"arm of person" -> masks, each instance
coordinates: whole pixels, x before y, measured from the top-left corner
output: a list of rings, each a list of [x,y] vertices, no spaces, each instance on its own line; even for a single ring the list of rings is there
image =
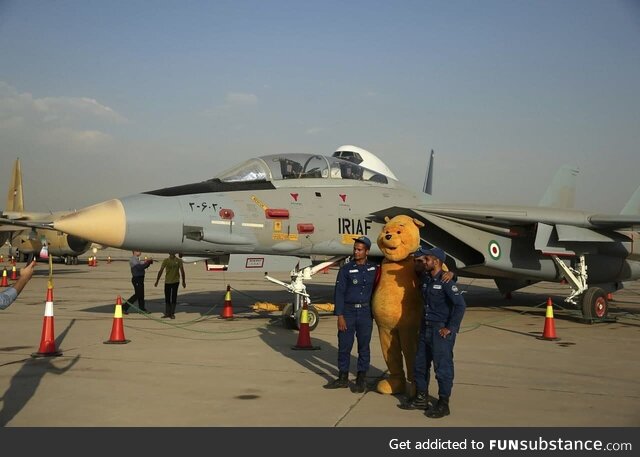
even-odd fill
[[[161,277],[165,267],[166,266],[162,265],[161,268],[158,273],[156,280],[154,284],[154,285],[156,288]]]
[[[186,277],[182,261],[180,264],[180,271],[182,279],[182,282],[183,288],[186,288]]]
[[[334,314],[338,316],[337,322],[337,326],[339,331],[346,331],[346,322],[343,315],[344,309],[344,297],[348,281],[347,272],[346,274],[347,269],[344,265],[339,271],[336,280],[335,288],[334,293],[334,302],[335,306],[334,310]]]
[[[455,282],[450,282],[443,285],[447,299],[452,306],[450,316],[445,328],[440,331],[441,336],[445,337],[450,333],[458,333],[466,307],[466,303],[459,290]]]
[[[447,266],[443,262],[442,267],[443,273],[441,278],[443,283],[447,283],[453,280],[453,281],[457,281],[457,278],[455,274],[450,270],[449,270]]]
[[[14,302],[18,295],[16,291],[13,287],[9,287],[9,288],[1,292],[0,293],[0,310],[6,309],[9,306]]]
[[[21,269],[19,278],[15,284],[11,287],[0,293],[0,309],[4,309],[13,303],[17,297],[31,278],[36,264],[34,259],[30,264],[25,267]]]

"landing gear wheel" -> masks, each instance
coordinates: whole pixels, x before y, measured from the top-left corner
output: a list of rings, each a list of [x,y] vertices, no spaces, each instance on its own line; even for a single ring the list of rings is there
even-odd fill
[[[602,321],[607,317],[608,309],[608,302],[606,296],[606,294],[603,289],[596,287],[590,287],[584,294],[582,300],[582,309],[583,317],[590,322],[595,321]]]
[[[317,310],[312,306],[308,306],[307,315],[308,319],[309,331],[313,331],[317,326],[319,322],[319,316]],[[296,328],[300,329],[300,323],[302,312],[301,308],[296,314]]]
[[[284,328],[289,329],[297,329],[296,319],[293,315],[293,304],[288,302],[283,309],[282,314],[282,321]]]

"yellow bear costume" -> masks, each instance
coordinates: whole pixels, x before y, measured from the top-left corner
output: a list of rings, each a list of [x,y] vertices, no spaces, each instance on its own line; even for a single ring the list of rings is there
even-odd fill
[[[386,223],[377,239],[377,244],[385,256],[381,266],[380,278],[372,299],[373,315],[378,327],[381,348],[389,373],[389,377],[380,381],[377,386],[377,391],[383,394],[405,393],[406,385],[403,363],[403,355],[412,391],[414,378],[414,364],[423,305],[418,284],[418,278],[415,272],[413,254],[420,245],[420,237],[419,228],[425,226],[422,222],[405,215],[400,215],[391,219],[385,218]]]

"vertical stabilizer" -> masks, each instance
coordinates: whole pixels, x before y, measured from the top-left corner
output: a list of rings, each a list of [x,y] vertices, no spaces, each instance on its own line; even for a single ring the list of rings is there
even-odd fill
[[[21,168],[19,159],[17,158],[14,164],[12,175],[8,190],[7,201],[5,211],[10,212],[24,212],[24,207],[23,190]]]
[[[576,188],[576,176],[580,173],[578,169],[564,164],[556,173],[553,180],[540,201],[538,206],[556,208],[569,209],[574,208]]]
[[[640,187],[638,187],[630,199],[622,210],[620,215],[640,215]]]
[[[432,195],[433,181],[434,156],[436,154],[431,150],[429,158],[428,166],[426,171],[424,184],[423,187],[423,192],[429,195]]]

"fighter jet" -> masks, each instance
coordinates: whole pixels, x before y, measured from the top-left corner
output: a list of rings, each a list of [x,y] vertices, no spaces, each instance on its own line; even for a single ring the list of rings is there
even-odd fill
[[[345,145],[332,156],[305,154],[276,154],[250,159],[206,181],[151,191],[103,202],[47,222],[44,226],[105,245],[125,249],[138,249],[150,252],[181,252],[184,256],[216,257],[240,254],[245,256],[247,267],[259,267],[268,254],[302,257],[327,256],[345,257],[351,254],[354,236],[361,235],[377,238],[386,218],[405,213],[425,222],[421,237],[423,245],[440,247],[448,254],[447,263],[460,276],[494,279],[502,293],[507,293],[540,281],[559,282],[565,278],[573,291],[567,298],[589,322],[606,319],[608,309],[607,294],[623,287],[623,282],[640,278],[640,215],[631,211],[622,215],[603,215],[572,209],[572,187],[558,186],[536,207],[438,203],[428,194],[411,190],[398,181],[383,162],[368,151]],[[371,250],[371,256],[382,256],[375,243]]]
[[[4,237],[3,242],[8,241],[10,245],[10,255],[16,256],[20,262],[29,257],[38,256],[42,251],[43,247],[46,247],[47,255],[62,258],[65,264],[78,264],[78,256],[89,250],[91,243],[84,239],[58,231],[33,227],[26,230],[16,223],[32,220],[54,219],[64,216],[65,212],[51,213],[24,212],[24,198],[20,160],[15,160],[11,180],[8,190],[7,203],[5,209],[1,214],[6,223],[0,225],[0,237]]]

